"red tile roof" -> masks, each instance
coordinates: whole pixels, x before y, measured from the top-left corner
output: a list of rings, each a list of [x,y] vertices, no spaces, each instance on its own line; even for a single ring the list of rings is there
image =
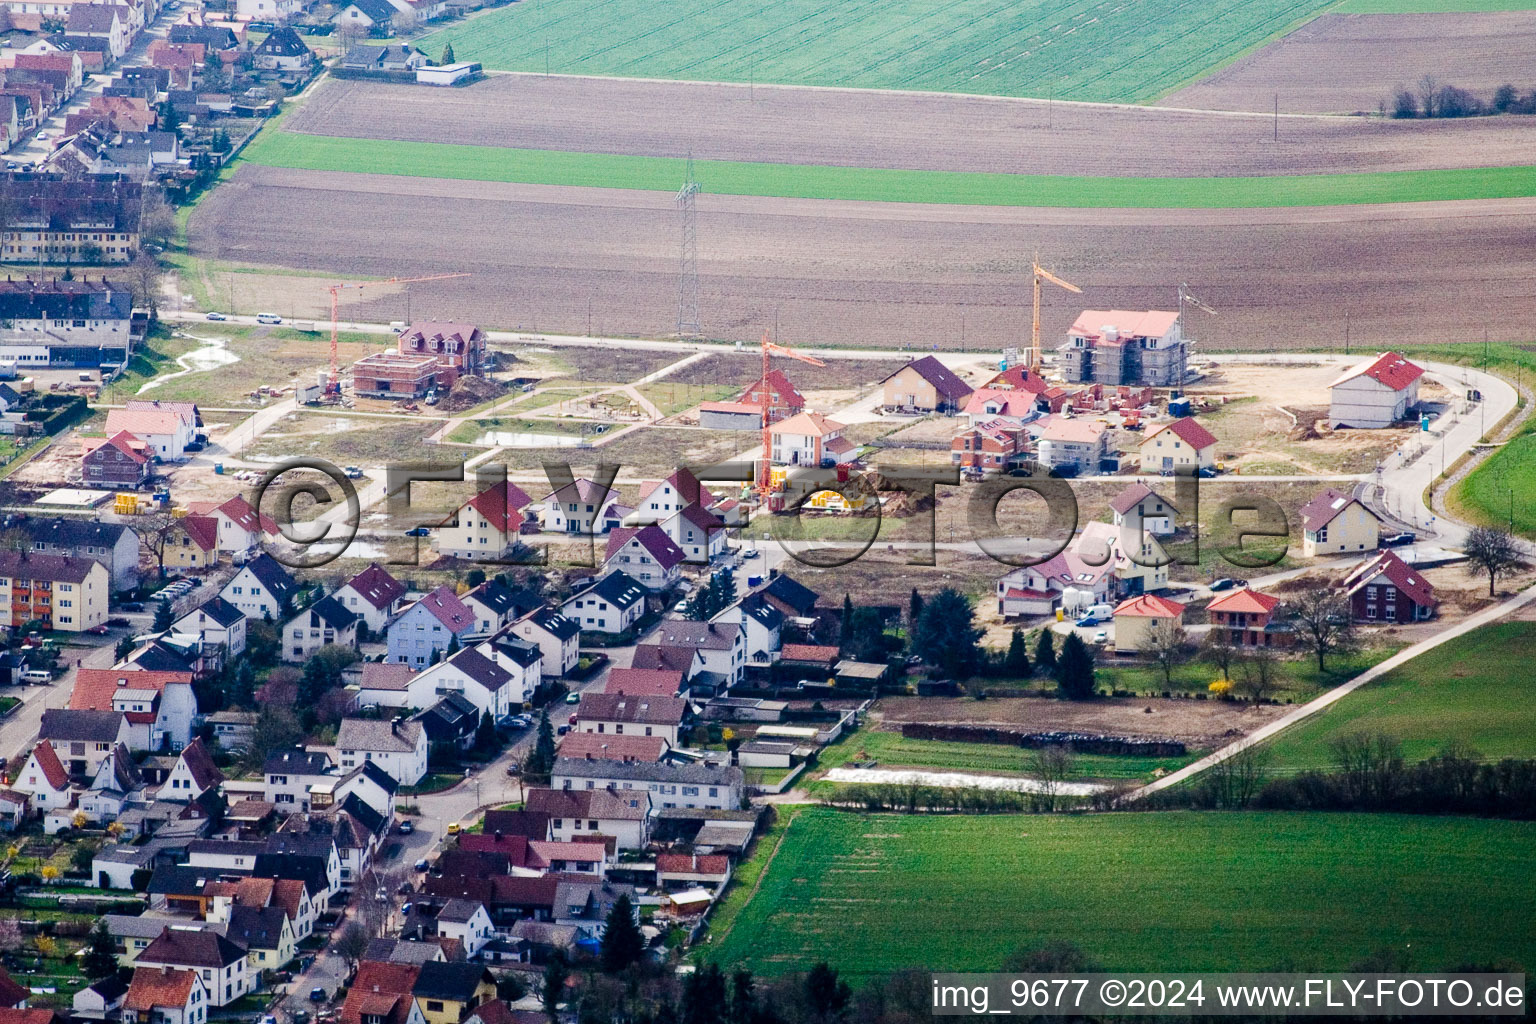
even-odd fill
[[[420,973],[420,965],[366,961],[360,964],[339,1015],[342,1024],[361,1024],[364,1016],[392,1017],[400,1000],[411,1000],[411,992]]]
[[[1352,495],[1331,488],[1327,488],[1299,509],[1305,531],[1315,531],[1324,527],[1352,503],[1356,502]]]
[[[172,1008],[180,1010],[185,1008],[198,981],[195,971],[163,967],[138,967],[135,971],[123,1004],[123,1009],[148,1013],[157,1008]]]
[[[1151,594],[1142,594],[1121,602],[1113,611],[1114,616],[1161,618],[1175,618],[1181,615],[1186,608],[1183,604]]]
[[[185,764],[200,789],[206,790],[224,781],[225,777],[222,772],[215,764],[200,737],[195,737],[181,752],[180,761]]]
[[[1033,409],[1035,399],[1033,394],[1025,392],[984,387],[973,393],[962,411],[967,415],[987,414],[986,404],[990,403],[994,405],[993,414],[1019,418],[1027,416]]]
[[[472,507],[478,512],[496,529],[504,533],[517,532],[523,519],[522,510],[531,504],[532,499],[517,485],[509,481],[490,488],[482,492],[461,507]]]
[[[1165,431],[1171,432],[1198,451],[1217,443],[1215,435],[1191,417],[1183,417],[1157,428],[1146,435],[1147,441]]]
[[[1170,502],[1163,498],[1144,483],[1138,482],[1128,487],[1113,498],[1110,503],[1111,508],[1116,512],[1124,515],[1144,499],[1148,497],[1155,497],[1160,499],[1171,512],[1173,508]]]
[[[642,501],[664,484],[669,484],[680,496],[684,504],[699,503],[707,506],[712,505],[715,499],[709,490],[703,486],[692,472],[685,468],[680,468],[662,480],[642,484],[640,495]]]
[[[68,708],[75,710],[113,711],[113,698],[119,689],[136,689],[162,692],[168,684],[192,684],[192,672],[134,671],[120,668],[98,669],[79,668]]]
[[[1346,578],[1349,593],[1353,594],[1363,586],[1367,585],[1379,575],[1383,575],[1418,606],[1433,607],[1437,602],[1434,596],[1434,588],[1415,568],[1409,565],[1391,551],[1383,551],[1377,557],[1357,568]]]
[[[7,1008],[15,1008],[21,1003],[27,1001],[30,996],[30,989],[17,983],[4,969],[0,969],[0,1006]]]
[[[677,671],[655,670],[631,668],[615,668],[610,670],[603,691],[613,694],[626,694],[638,696],[675,696],[682,687],[683,674]]]
[[[109,411],[105,429],[109,436],[124,432],[140,437],[176,434],[184,425],[184,420],[173,411],[156,409],[115,409]]]
[[[150,460],[147,443],[126,430],[122,430],[105,439],[87,439],[82,442],[83,454],[89,454],[103,447],[112,447],[121,452],[136,464],[143,465]]]
[[[1038,374],[1032,374],[1027,367],[1020,363],[998,373],[983,385],[983,389],[1025,391],[1035,395],[1046,394],[1052,387]]]
[[[818,645],[787,643],[781,646],[781,659],[787,661],[798,661],[824,663],[832,663],[839,659],[840,652],[838,647],[829,645]]]
[[[1412,363],[1398,353],[1389,351],[1381,354],[1372,360],[1356,365],[1334,380],[1329,386],[1333,387],[1362,375],[1368,376],[1395,391],[1401,391],[1419,379],[1424,373],[1422,368]]]
[[[1222,595],[1211,602],[1207,608],[1207,612],[1258,614],[1270,614],[1280,602],[1278,598],[1258,592],[1248,588],[1242,588]]]
[[[659,854],[656,858],[657,871],[668,873],[691,873],[711,875],[723,875],[729,873],[730,863],[728,856],[722,855]]]
[[[51,788],[57,792],[68,788],[68,775],[52,746],[46,742],[40,742],[34,748],[33,755]]]
[[[204,552],[217,550],[218,521],[209,516],[187,515],[180,520],[180,524],[190,539]]]
[[[762,392],[763,381],[767,381],[769,391],[779,397],[780,404],[793,408],[804,407],[805,398],[780,370],[771,369],[765,377],[761,377],[746,388],[735,401],[748,405],[755,409],[760,409],[760,400],[754,401],[751,396],[756,392]]]
[[[558,757],[567,758],[588,758],[649,763],[659,761],[666,749],[666,741],[660,736],[638,736],[572,732],[561,738],[557,750]],[[669,675],[680,675],[677,673],[661,673]]]

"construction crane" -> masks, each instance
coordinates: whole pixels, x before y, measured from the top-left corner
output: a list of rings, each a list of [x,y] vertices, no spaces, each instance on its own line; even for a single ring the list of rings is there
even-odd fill
[[[1200,300],[1188,291],[1188,284],[1180,283],[1178,290],[1179,312],[1181,323],[1186,303],[1213,316],[1218,315],[1216,310]]]
[[[1041,286],[1042,279],[1072,292],[1081,294],[1082,289],[1050,273],[1038,263],[1038,253],[1032,262],[1033,278],[1033,313],[1031,343],[1029,366],[1032,373],[1039,374],[1041,362],[1040,323]]]
[[[761,413],[762,449],[762,458],[759,466],[757,488],[761,499],[765,502],[770,489],[771,471],[771,388],[768,381],[771,353],[816,366],[826,366],[825,361],[805,355],[770,341],[768,333],[765,329],[761,342],[761,363],[762,371],[759,404]]]
[[[414,283],[472,276],[467,273],[450,273],[410,278],[394,278],[376,281],[339,283],[329,286],[332,324],[330,337],[329,366],[326,390],[327,397],[339,398],[341,393],[338,359],[338,319],[339,293],[346,289],[361,289],[372,286]]]

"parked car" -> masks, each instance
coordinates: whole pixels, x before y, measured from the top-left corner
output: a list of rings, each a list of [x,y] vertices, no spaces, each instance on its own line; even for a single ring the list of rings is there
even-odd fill
[[[1093,641],[1096,644],[1106,644],[1108,640],[1108,633],[1104,630],[1100,630],[1095,633]]]
[[[128,612],[142,612],[146,609],[144,603],[139,601],[131,601],[123,603],[119,606],[121,610]]]
[[[88,629],[85,631],[93,635],[105,635],[108,631],[108,627],[104,624],[99,624]]]
[[[1397,546],[1411,544],[1416,541],[1416,533],[1409,531],[1404,531],[1386,537],[1380,542],[1384,546]]]
[[[517,762],[514,761],[507,766],[506,773],[509,776],[518,776],[521,772],[521,765]]]
[[[211,321],[226,321],[228,318],[227,314],[212,311],[206,314],[206,320]]]
[[[410,835],[414,833],[415,829],[413,822],[408,820],[400,821],[398,830],[400,835]]]
[[[1223,578],[1215,581],[1210,585],[1209,589],[1213,592],[1223,591],[1237,586],[1237,581],[1230,578]]]
[[[409,537],[426,537],[430,536],[430,529],[424,526],[420,526],[407,531],[405,535]]]
[[[462,831],[461,826],[458,822],[452,822],[448,824],[446,831],[448,835],[458,835]]]
[[[256,319],[259,324],[273,325],[283,323],[282,319],[279,315],[272,313],[258,313]]]
[[[347,466],[344,470],[344,475],[350,479],[358,479],[362,478],[364,474],[362,468],[355,466]]]
[[[759,557],[759,551],[754,547],[744,548],[741,554],[742,559],[753,559]]]
[[[323,987],[317,986],[311,989],[307,998],[312,1002],[317,1003],[323,1003],[327,1001],[328,997],[326,991]]]
[[[414,870],[418,872],[426,872],[429,867],[429,863],[427,859],[423,858],[417,860],[414,865]]]
[[[570,725],[561,725],[556,730],[556,734],[559,736],[564,736],[570,732]]]
[[[565,702],[569,705],[575,705],[580,703],[580,694],[577,692],[572,692],[566,695]]]

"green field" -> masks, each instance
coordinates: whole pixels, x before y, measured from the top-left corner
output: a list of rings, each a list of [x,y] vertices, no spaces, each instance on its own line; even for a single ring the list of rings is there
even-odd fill
[[[1273,741],[1274,765],[1277,769],[1328,768],[1332,763],[1328,742],[1336,737],[1360,731],[1383,732],[1399,738],[1406,758],[1416,760],[1431,756],[1454,740],[1489,758],[1536,757],[1536,705],[1517,690],[1536,655],[1536,622],[1511,622],[1484,627],[1454,639],[1341,699],[1334,705],[1281,734]]]
[[[903,969],[997,971],[1011,952],[1065,939],[1113,970],[1337,970],[1383,947],[1407,952],[1413,970],[1443,969],[1469,962],[1536,963],[1536,886],[1536,823],[1382,815],[1149,812],[1086,816],[930,816],[862,815],[809,807],[793,821],[757,893],[723,936],[717,932],[709,954],[724,964],[743,963],[768,974],[808,967],[822,958],[857,976]]]
[[[821,756],[821,764],[833,768],[860,755],[880,762],[882,767],[925,768],[947,771],[1029,775],[1032,771],[1035,752],[1018,746],[929,740],[908,739],[898,732],[862,729],[826,749]],[[1173,771],[1194,760],[1199,754],[1194,751],[1184,758],[1135,756],[1079,755],[1074,756],[1075,778],[1150,780],[1152,773],[1158,769]]]
[[[1521,166],[1311,175],[1157,178],[1033,175],[696,160],[695,173],[707,193],[864,201],[1087,208],[1258,208],[1536,196],[1536,167]],[[306,170],[353,171],[406,176],[676,192],[686,173],[685,159],[322,136],[268,130],[247,147],[241,159],[268,166]]]
[[[449,42],[458,60],[477,61],[492,69],[545,73],[950,92],[1125,102],[1147,101],[1170,91],[1326,10],[1333,0],[1218,0],[1204,5],[1152,0],[1134,4],[1095,0],[785,0],[770,5],[750,0],[527,0],[425,37],[419,44],[434,56]]]
[[[1528,537],[1536,536],[1536,504],[1529,499],[1536,494],[1536,423],[1532,423],[1497,450],[1456,485],[1451,496],[1452,502],[1469,513],[1472,519],[1514,531]]]

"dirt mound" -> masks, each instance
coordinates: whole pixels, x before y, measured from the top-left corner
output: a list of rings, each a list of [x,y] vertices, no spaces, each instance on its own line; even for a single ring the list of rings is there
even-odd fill
[[[453,412],[469,409],[489,401],[502,397],[508,393],[507,387],[500,383],[476,376],[466,376],[459,379],[449,394],[441,400],[438,408],[443,411]]]

